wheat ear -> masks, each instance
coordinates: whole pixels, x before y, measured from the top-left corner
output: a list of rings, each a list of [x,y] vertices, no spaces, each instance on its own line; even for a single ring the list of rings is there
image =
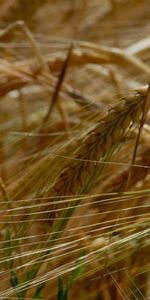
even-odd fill
[[[102,167],[103,161],[113,148],[115,148],[122,138],[129,126],[135,122],[138,122],[140,116],[143,109],[144,100],[146,96],[146,90],[145,88],[142,90],[136,91],[133,96],[125,98],[123,102],[111,110],[108,114],[87,136],[83,142],[81,146],[75,154],[74,158],[61,173],[57,181],[50,192],[49,192],[48,196],[54,195],[57,199],[58,203],[62,196],[71,195],[77,195],[82,194],[88,192],[89,188],[94,184],[94,177],[98,175],[98,169]],[[57,204],[49,215],[49,219],[51,224],[53,224],[54,220],[60,216],[60,207],[62,210],[62,200],[61,202],[61,206]],[[99,163],[99,161],[102,157],[102,164]]]

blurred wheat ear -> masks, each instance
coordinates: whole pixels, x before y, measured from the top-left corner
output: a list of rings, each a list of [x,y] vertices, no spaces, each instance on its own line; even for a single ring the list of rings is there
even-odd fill
[[[32,1],[28,0],[5,0],[1,5],[1,12],[0,14],[2,19],[3,19],[8,22],[8,21],[10,22],[18,20],[23,20],[27,22],[30,22],[30,20],[35,13],[46,1],[47,0],[40,1],[42,0],[36,0]]]

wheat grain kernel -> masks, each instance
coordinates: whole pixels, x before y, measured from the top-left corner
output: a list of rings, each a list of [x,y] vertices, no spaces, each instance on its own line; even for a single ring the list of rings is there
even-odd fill
[[[70,165],[64,170],[65,171],[61,173],[60,178],[62,178],[63,181],[64,179],[64,181],[68,179],[69,177],[71,179],[73,172],[73,170],[72,165]]]
[[[108,114],[106,118],[107,118],[107,122],[111,122],[116,120],[117,116],[118,113],[115,111],[114,112],[114,108],[110,114]]]
[[[124,119],[121,124],[121,126],[124,132],[126,130],[130,124],[132,120],[131,121],[131,116],[130,115],[126,115]]]
[[[117,124],[117,127],[113,130],[112,135],[113,143],[119,140],[122,135],[122,127],[121,129],[120,124]]]
[[[58,191],[61,190],[62,192],[62,188],[64,191],[65,181],[64,179],[60,177],[60,178],[54,187],[54,189]]]
[[[86,145],[90,145],[94,144],[97,140],[98,138],[96,133],[94,131],[87,139],[86,141]]]
[[[94,130],[95,133],[97,134],[104,133],[106,129],[106,124],[103,122],[101,122]]]
[[[133,111],[132,116],[133,123],[134,121],[135,123],[139,121],[140,120],[141,112],[141,107],[140,107],[135,111]]]

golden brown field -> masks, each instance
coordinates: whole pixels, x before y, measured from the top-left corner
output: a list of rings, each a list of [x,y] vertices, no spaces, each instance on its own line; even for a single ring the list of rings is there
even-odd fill
[[[41,300],[150,300],[150,274],[149,267],[150,201],[150,25],[150,0],[4,0],[0,0],[0,157],[0,299]]]

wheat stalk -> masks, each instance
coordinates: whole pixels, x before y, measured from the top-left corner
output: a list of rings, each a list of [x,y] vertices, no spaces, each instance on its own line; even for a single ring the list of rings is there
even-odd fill
[[[80,66],[91,63],[91,64],[95,64],[99,65],[103,64],[107,65],[112,64],[127,68],[132,66],[135,70],[139,71],[144,72],[149,75],[150,71],[150,68],[139,58],[130,53],[130,49],[124,50],[118,48],[97,46],[96,44],[87,42],[71,41],[68,44],[66,41],[66,47],[68,50],[70,43],[74,43],[74,48],[71,55],[70,67],[76,66]],[[62,52],[55,55],[46,55],[43,59],[45,63],[49,65],[50,70],[53,72],[58,71],[62,68],[62,64],[63,64],[66,58],[66,54]],[[28,73],[32,70],[39,71],[39,66],[37,63],[37,59],[30,59],[19,62],[13,62],[9,63],[9,67],[26,72],[28,67]]]

